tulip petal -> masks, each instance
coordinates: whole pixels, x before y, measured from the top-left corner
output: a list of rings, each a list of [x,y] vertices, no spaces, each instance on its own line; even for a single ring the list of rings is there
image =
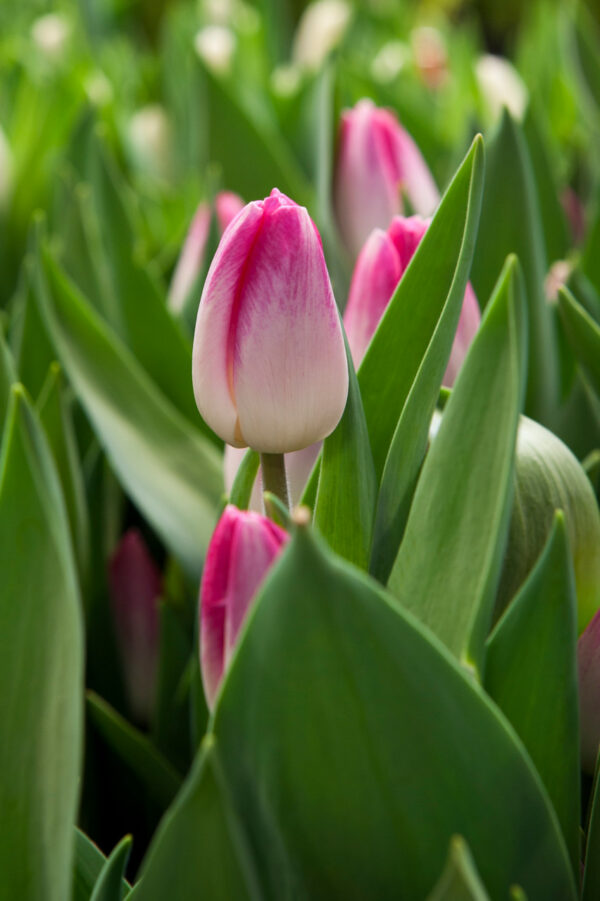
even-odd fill
[[[472,341],[479,327],[481,320],[481,313],[475,293],[470,283],[468,283],[466,289],[456,334],[454,340],[450,357],[443,381],[444,386],[452,387]]]
[[[418,215],[427,217],[433,214],[440,201],[440,194],[426,163],[414,140],[404,128],[398,126],[398,153],[401,172],[401,187],[414,211]]]

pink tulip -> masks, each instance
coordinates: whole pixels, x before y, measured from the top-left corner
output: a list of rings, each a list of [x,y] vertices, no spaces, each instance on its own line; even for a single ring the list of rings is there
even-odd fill
[[[153,561],[138,530],[132,529],[124,535],[112,556],[109,565],[109,585],[117,643],[121,658],[127,694],[132,712],[137,721],[146,723],[150,720],[154,706],[159,647],[159,618],[157,602],[162,590],[162,580],[160,572]]]
[[[600,742],[600,611],[598,611],[578,640],[578,659],[581,753],[582,768],[589,774],[593,775]]]
[[[181,311],[203,266],[210,229],[211,211],[208,203],[201,202],[196,211],[185,239],[170,285],[168,301],[169,308],[175,312]],[[215,198],[215,212],[220,233],[222,234],[244,205],[243,200],[234,192],[219,192]]]
[[[383,314],[398,284],[429,225],[429,221],[415,216],[407,218],[398,216],[394,218],[387,232],[377,229],[371,234],[358,257],[352,279],[347,307],[344,316],[344,323],[354,363],[358,367]],[[445,385],[450,386],[454,383],[460,367],[480,322],[480,309],[472,287],[468,284],[466,289],[458,326],[444,380]]]
[[[297,505],[301,499],[308,479],[321,449],[322,443],[318,442],[303,449],[285,455],[285,468],[287,477],[289,498],[291,506]],[[224,456],[224,477],[226,494],[230,494],[237,472],[246,452],[245,448],[237,448],[226,445]],[[259,513],[263,512],[262,493],[263,489],[261,470],[259,466],[248,508]]]
[[[221,682],[234,650],[239,632],[253,600],[267,573],[289,536],[270,520],[255,512],[241,511],[229,504],[217,525],[208,549],[200,591],[200,654],[203,683],[208,706],[212,708]]]
[[[199,305],[193,348],[193,387],[199,411],[210,427],[226,442],[237,447],[250,446],[262,453],[283,453],[303,448],[327,436],[336,426],[345,408],[348,386],[348,373],[342,331],[317,229],[305,209],[274,189],[266,200],[249,203],[226,230],[210,268]]]
[[[414,212],[424,216],[431,215],[439,201],[439,193],[429,169],[412,137],[401,127],[395,115],[389,110],[377,108],[371,100],[363,99],[352,109],[342,113],[334,191],[335,210],[340,233],[351,255],[356,256],[374,228],[386,229],[394,216],[403,212],[402,192],[406,195]]]

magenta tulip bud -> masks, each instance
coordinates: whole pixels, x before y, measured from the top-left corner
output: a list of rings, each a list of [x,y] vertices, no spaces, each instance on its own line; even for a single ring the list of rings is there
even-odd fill
[[[352,256],[358,254],[367,238],[375,228],[387,229],[394,216],[403,212],[402,193],[406,195],[414,212],[424,216],[431,215],[439,201],[439,193],[432,176],[417,146],[410,135],[400,125],[394,114],[388,110],[377,108],[371,100],[364,99],[342,114],[335,182],[335,211],[341,236]]]
[[[285,465],[290,505],[294,506],[300,503],[309,477],[322,447],[322,443],[318,442],[303,449],[285,455]],[[226,445],[224,456],[224,478],[226,494],[230,495],[237,472],[246,452],[245,448],[236,448]],[[249,504],[249,509],[259,512],[263,512],[262,494],[263,490],[261,467],[258,471],[254,484]]]
[[[581,754],[582,767],[589,775],[594,773],[596,759],[600,745],[600,611],[598,611],[578,640],[578,658]]]
[[[181,311],[203,267],[210,230],[211,214],[209,205],[205,202],[200,202],[191,223],[182,248],[181,253],[174,271],[169,291],[168,306],[174,312]],[[243,200],[234,192],[221,192],[216,195],[214,203],[219,231],[221,235],[244,205]]]
[[[157,603],[162,590],[162,576],[150,555],[142,538],[138,531],[133,529],[125,534],[112,556],[109,565],[109,585],[117,643],[121,658],[127,694],[132,712],[136,720],[145,723],[150,721],[154,706],[159,648],[159,616]]]
[[[289,536],[272,521],[255,512],[241,511],[229,504],[225,509],[212,537],[207,553],[200,591],[200,654],[203,683],[208,706],[212,709],[221,682],[234,650],[239,632],[254,598],[267,573]]]
[[[370,235],[357,260],[352,279],[347,307],[344,316],[344,323],[355,367],[358,367],[383,314],[398,284],[429,225],[429,221],[415,216],[409,218],[395,217],[386,233],[378,228]],[[444,380],[445,386],[453,385],[459,369],[479,325],[481,317],[478,303],[472,288],[469,283],[466,289],[458,326]]]
[[[320,236],[306,210],[275,189],[267,199],[248,204],[226,230],[210,268],[199,305],[193,348],[193,387],[199,411],[210,427],[227,443],[237,447],[249,446],[262,453],[283,453],[298,450],[326,437],[335,428],[344,410],[348,388],[348,374],[342,330],[324,258]]]

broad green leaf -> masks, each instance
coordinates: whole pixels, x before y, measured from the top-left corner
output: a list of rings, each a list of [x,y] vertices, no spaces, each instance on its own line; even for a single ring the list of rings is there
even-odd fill
[[[451,840],[446,863],[443,871],[433,890],[427,897],[427,901],[489,901],[489,896],[481,881],[467,844],[461,836],[455,836]]]
[[[107,861],[106,857],[96,845],[91,841],[89,837],[78,828],[75,829],[75,844],[73,877],[71,901],[89,901],[97,881]]]
[[[20,379],[32,397],[38,397],[46,379],[49,367],[55,359],[56,355],[48,336],[34,296],[34,259],[27,255],[23,265],[21,290],[12,316],[9,339],[16,369]]]
[[[59,476],[66,505],[72,539],[82,583],[86,581],[89,562],[89,520],[83,478],[70,407],[64,394],[59,363],[53,363],[50,368],[46,382],[36,405],[38,413],[51,449]]]
[[[142,866],[141,882],[135,888],[135,901],[163,901],[173,893],[173,887],[177,886],[177,896],[183,899],[206,898],[212,901],[241,901],[261,898],[252,862],[237,817],[234,812],[218,758],[218,748],[213,737],[208,737],[198,753],[190,774],[177,798],[165,815],[158,829]]]
[[[229,502],[234,505],[243,510],[248,509],[253,489],[260,463],[259,454],[255,451],[249,448],[244,457],[235,476],[230,495]]]
[[[600,895],[600,754],[597,760],[587,825],[582,890],[582,901],[596,901]]]
[[[143,784],[147,795],[155,800],[158,805],[167,808],[181,785],[181,776],[155,747],[145,735],[130,724],[101,698],[92,692],[88,692],[87,701],[87,709],[90,720],[108,745],[119,758]]]
[[[597,191],[594,214],[588,229],[584,248],[582,254],[581,264],[583,271],[587,277],[592,283],[597,293],[600,292],[600,255],[597,250],[600,243],[600,191]]]
[[[36,288],[36,298],[64,369],[101,442],[123,486],[166,544],[191,573],[198,574],[210,538],[221,493],[221,465],[216,450],[192,428],[161,394],[126,349],[93,312],[64,276],[48,252],[44,251],[41,256]]]
[[[516,253],[523,269],[529,324],[528,374],[525,413],[544,424],[551,426],[555,415],[559,392],[558,349],[552,313],[544,295],[544,286],[547,264],[540,214],[531,162],[520,126],[505,111],[497,132],[488,149],[485,184],[477,245],[473,257],[472,282],[480,300],[489,297],[497,274],[509,254]]]
[[[125,836],[114,849],[104,865],[93,890],[90,901],[121,901],[127,888],[124,878],[124,873],[131,850],[132,840],[131,836]]]
[[[451,836],[463,834],[477,862],[478,870],[492,897],[505,898],[512,883],[519,882],[537,898],[566,900],[576,897],[572,873],[553,809],[520,741],[500,712],[434,636],[399,606],[371,579],[334,555],[303,529],[295,535],[266,580],[247,621],[220,694],[212,725],[222,766],[258,868],[260,882],[267,898],[424,898],[442,869]]]
[[[346,343],[349,374],[349,389],[346,407],[339,423],[331,435],[325,439],[322,449],[319,480],[314,512],[315,524],[332,549],[341,556],[363,569],[368,567],[377,486],[372,454],[359,388],[349,349]]]
[[[464,294],[475,241],[481,196],[483,172],[483,141],[477,137],[444,197],[432,222],[402,278],[371,342],[357,374],[370,438],[377,478],[381,477],[391,440],[399,418],[450,293]]]
[[[579,364],[597,396],[600,396],[600,327],[589,314],[575,299],[568,289],[564,288],[559,291],[559,310],[564,331]]]
[[[576,648],[576,597],[564,515],[557,512],[552,531],[537,564],[489,638],[487,644],[484,681],[486,690],[507,717],[524,743],[554,805],[576,875],[579,867],[580,769]]]
[[[17,377],[13,359],[0,327],[0,439],[10,401],[11,386],[17,381]]]
[[[118,314],[110,319],[109,323],[128,346],[140,364],[179,411],[198,429],[203,425],[194,400],[191,378],[191,346],[166,307],[165,297],[145,266],[136,257],[134,231],[124,199],[127,195],[126,188],[101,143],[98,139],[93,145],[91,179],[94,202],[106,258],[105,265],[107,271],[102,282],[118,300]],[[210,431],[205,425],[204,432],[208,435]],[[109,299],[103,304],[108,310]]]
[[[441,425],[423,464],[403,539],[388,582],[391,592],[439,637],[461,662],[477,671],[481,667],[485,640],[491,619],[507,533],[513,489],[514,449],[523,391],[526,353],[525,311],[519,262],[513,257],[507,260],[478,332],[470,348],[444,412]]]
[[[589,104],[589,111],[595,113],[597,117],[600,112],[600,31],[595,19],[583,4],[577,4],[573,19],[571,40],[576,70],[580,77],[581,85],[586,93]]]
[[[0,456],[0,571],[3,575],[0,596],[0,712],[3,739],[0,743],[0,866],[2,894],[5,898],[63,900],[69,896],[73,856],[73,830],[77,811],[82,745],[83,675],[83,639],[79,595],[65,509],[58,478],[43,431],[21,386],[14,386]]]

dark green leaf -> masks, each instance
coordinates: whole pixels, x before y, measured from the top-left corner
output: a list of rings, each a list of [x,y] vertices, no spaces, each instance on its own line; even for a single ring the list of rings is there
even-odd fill
[[[231,804],[219,761],[214,738],[209,737],[198,754],[192,769],[180,793],[162,821],[143,864],[141,881],[135,888],[135,901],[163,901],[173,893],[173,887],[177,886],[177,896],[183,899],[205,898],[211,901],[241,901],[260,898],[253,866],[242,832]]]
[[[427,455],[417,487],[402,542],[389,579],[389,588],[401,602],[440,637],[461,662],[477,671],[481,667],[486,635],[489,628],[505,545],[513,490],[514,450],[523,391],[526,353],[525,311],[519,262],[513,257],[507,261],[478,332],[472,344],[444,412],[440,429]]]
[[[381,477],[391,440],[399,418],[450,293],[464,294],[474,245],[480,206],[483,172],[483,142],[478,136],[446,193],[428,229],[384,314],[359,369],[358,377],[369,433],[377,477]]]
[[[553,161],[550,155],[548,138],[544,130],[543,117],[537,114],[535,106],[530,103],[523,125],[523,131],[526,139],[531,161],[531,168],[534,178],[546,253],[548,262],[564,259],[570,249],[571,241],[565,212],[559,198],[559,190],[553,169]]]
[[[16,372],[12,356],[8,347],[1,329],[0,330],[0,439],[10,400],[11,387],[17,379]]]
[[[104,865],[93,890],[90,901],[121,901],[127,888],[124,878],[124,873],[131,850],[132,840],[131,836],[125,836],[114,849]]]
[[[69,896],[73,856],[73,833],[78,801],[82,744],[83,642],[79,592],[65,509],[58,478],[41,425],[34,414],[21,386],[14,386],[0,456],[0,571],[3,577],[0,598],[0,711],[3,739],[0,743],[0,855],[1,893],[8,899],[41,898],[62,901]]]
[[[249,448],[243,458],[235,477],[228,502],[243,510],[248,509],[253,489],[260,463],[259,454],[255,451]]]
[[[568,289],[563,288],[559,292],[559,308],[563,327],[567,337],[580,366],[587,377],[596,394],[600,398],[600,327],[587,312],[575,299]]]
[[[576,597],[564,515],[557,512],[552,531],[536,566],[488,640],[485,669],[485,688],[512,724],[525,745],[554,805],[571,858],[574,874],[578,875],[580,806],[579,799],[580,759],[578,736],[578,706],[576,650]]]
[[[600,754],[597,759],[593,787],[590,804],[590,809],[588,817],[583,876],[582,901],[596,901],[600,895]]]
[[[302,529],[291,541],[266,580],[249,617],[220,694],[213,722],[221,762],[268,898],[424,898],[442,869],[451,836],[464,835],[492,897],[504,898],[515,880],[540,899],[575,899],[574,880],[555,816],[538,778],[511,727],[440,642],[400,607],[372,580],[334,555]]]

